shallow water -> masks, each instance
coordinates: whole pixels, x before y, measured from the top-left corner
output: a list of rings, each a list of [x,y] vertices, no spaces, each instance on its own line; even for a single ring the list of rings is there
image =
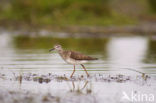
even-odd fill
[[[49,72],[53,72],[57,73],[58,72],[69,73],[69,75],[72,71],[73,66],[71,65],[66,64],[56,52],[51,52],[51,54],[48,50],[53,47],[54,44],[58,43],[62,44],[65,49],[73,50],[77,50],[85,54],[95,57],[99,58],[99,60],[90,62],[89,63],[85,65],[88,70],[90,74],[99,73],[111,73],[109,72],[118,73],[122,73],[124,74],[128,72],[128,74],[135,74],[136,72],[128,70],[127,69],[133,69],[144,73],[151,74],[156,74],[156,40],[152,38],[146,37],[133,36],[125,37],[111,37],[100,39],[87,38],[85,39],[75,38],[77,39],[71,38],[63,38],[41,37],[33,37],[17,36],[13,36],[5,34],[1,34],[0,37],[0,67],[3,69],[10,69],[11,71],[32,72],[38,72],[42,73]],[[77,66],[76,69],[78,74],[80,74],[82,70],[81,66]]]
[[[14,35],[9,34],[5,33],[0,33],[0,68],[1,72],[0,82],[0,91],[2,91],[1,89],[23,91],[30,91],[34,93],[51,93],[55,96],[61,95],[61,101],[73,102],[75,103],[81,99],[82,99],[81,103],[85,103],[89,100],[91,101],[87,103],[104,103],[103,100],[107,103],[119,103],[117,102],[126,103],[121,101],[120,97],[122,97],[122,91],[129,93],[136,91],[141,94],[141,93],[154,94],[156,97],[156,77],[155,79],[156,71],[156,38],[152,37],[134,36],[117,37],[97,38],[64,38],[42,37],[30,37]],[[54,79],[48,83],[43,83],[33,82],[33,80],[29,80],[23,79],[21,86],[16,79],[10,79],[16,77],[14,76],[23,75],[36,74],[40,76],[46,75],[50,73],[57,76],[66,76],[68,79],[72,71],[74,66],[66,64],[56,52],[48,52],[56,43],[62,44],[65,49],[76,50],[88,55],[99,58],[98,60],[90,62],[85,65],[87,69],[89,74],[91,75],[91,79],[86,79],[76,81],[72,80],[59,82]],[[130,76],[131,80],[123,83],[118,82],[104,81],[100,79],[102,78],[95,79],[95,75],[106,75],[107,80],[110,76],[119,75],[119,74],[127,76]],[[75,78],[83,75],[85,79],[86,75],[81,66],[76,66]],[[148,82],[144,82],[141,78],[138,81],[137,76],[143,77],[142,76],[144,72],[147,75],[151,78]],[[86,82],[88,82],[86,87],[80,91],[80,95],[73,97],[74,95],[70,93],[77,93],[79,88],[83,88]],[[70,98],[75,98],[72,100],[68,99]],[[2,77],[1,75],[6,75]],[[12,87],[9,86],[12,85]]]

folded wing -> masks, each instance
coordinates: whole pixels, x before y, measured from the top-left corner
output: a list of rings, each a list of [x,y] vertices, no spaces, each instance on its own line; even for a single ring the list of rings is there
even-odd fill
[[[87,56],[78,52],[72,51],[70,51],[71,53],[70,57],[76,60],[97,60],[97,58],[92,58],[94,57]]]

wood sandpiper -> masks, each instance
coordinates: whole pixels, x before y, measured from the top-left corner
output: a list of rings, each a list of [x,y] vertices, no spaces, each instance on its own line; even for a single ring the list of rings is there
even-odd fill
[[[55,47],[49,50],[50,52],[54,50],[56,50],[65,62],[69,64],[73,64],[74,65],[74,69],[70,77],[72,78],[73,75],[75,71],[75,65],[81,64],[80,65],[82,66],[86,73],[89,78],[89,75],[84,65],[83,64],[88,62],[89,61],[93,60],[97,60],[97,58],[95,58],[88,56],[85,55],[75,51],[65,50],[63,50],[62,46],[57,44],[58,45],[53,46]]]

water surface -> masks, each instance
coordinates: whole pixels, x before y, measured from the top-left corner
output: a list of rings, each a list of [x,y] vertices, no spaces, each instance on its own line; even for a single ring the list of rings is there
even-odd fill
[[[136,36],[132,36],[99,38],[66,38],[40,37],[33,37],[13,35],[5,33],[1,33],[0,36],[0,89],[1,93],[0,97],[6,97],[3,95],[10,95],[8,91],[21,91],[15,94],[11,92],[12,97],[5,98],[3,102],[6,103],[19,95],[25,95],[35,98],[35,103],[42,102],[47,99],[43,98],[45,97],[49,98],[53,97],[52,101],[57,102],[58,98],[60,103],[75,103],[79,102],[84,103],[104,103],[104,101],[107,103],[126,103],[121,101],[123,91],[129,94],[134,91],[141,94],[144,93],[156,95],[156,76],[155,78],[156,70],[156,39],[150,37]],[[99,58],[98,60],[89,62],[85,65],[91,77],[90,79],[86,79],[86,75],[81,66],[76,66],[76,71],[74,75],[75,78],[80,77],[83,75],[82,79],[64,80],[64,76],[68,78],[72,72],[73,66],[65,63],[61,58],[56,52],[48,52],[53,46],[55,44],[61,44],[64,49],[75,50],[91,56]],[[34,82],[37,76],[50,79],[52,81],[43,83]],[[147,81],[143,75],[145,73],[149,77]],[[23,75],[23,80],[21,81],[17,78],[21,77],[18,75]],[[19,96],[20,100],[26,100]],[[29,93],[22,93],[29,90]],[[51,79],[54,77],[56,79]],[[113,78],[118,78],[114,80]]]
[[[155,74],[156,72],[156,40],[148,37],[131,36],[125,37],[111,37],[98,39],[98,38],[63,38],[41,37],[35,37],[17,36],[13,36],[5,34],[1,34],[0,37],[0,67],[4,69],[10,69],[11,71],[34,72],[39,72],[43,73],[48,72],[56,72],[54,73],[60,72],[67,73],[71,74],[73,66],[65,63],[56,52],[49,52],[49,49],[53,47],[54,44],[58,44],[58,43],[62,45],[64,49],[74,50],[79,51],[87,55],[88,55],[99,58],[99,60],[95,61],[93,61],[85,65],[88,70],[90,74],[99,73],[111,73],[109,72],[118,73],[123,73],[123,74],[127,73],[127,69],[125,68],[132,69],[145,73],[150,74]],[[81,66],[77,66],[76,69],[78,74],[80,74],[82,70]],[[130,74],[136,73],[128,70]]]

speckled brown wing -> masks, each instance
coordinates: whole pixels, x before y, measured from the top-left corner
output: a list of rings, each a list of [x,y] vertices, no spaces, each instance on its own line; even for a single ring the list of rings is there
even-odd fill
[[[78,52],[72,51],[70,51],[71,53],[70,57],[76,60],[97,60],[97,58],[92,58],[94,57],[87,56]]]

